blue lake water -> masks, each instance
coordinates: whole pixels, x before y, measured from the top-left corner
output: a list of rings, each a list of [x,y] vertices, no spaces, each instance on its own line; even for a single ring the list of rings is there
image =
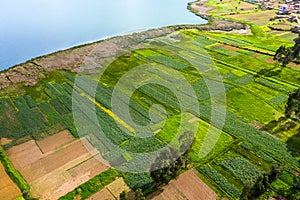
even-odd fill
[[[77,45],[90,42],[128,32],[144,29],[161,27],[169,25],[186,24],[201,24],[206,23],[206,20],[200,18],[187,10],[187,3],[192,0],[91,0],[0,0],[0,5],[1,9],[0,16],[0,70],[2,70],[37,56],[44,55],[59,50],[68,48]]]

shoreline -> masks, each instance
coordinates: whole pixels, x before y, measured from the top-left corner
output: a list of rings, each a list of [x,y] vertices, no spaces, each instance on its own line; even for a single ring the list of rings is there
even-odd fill
[[[211,11],[215,9],[214,8],[206,6],[205,7],[205,3],[209,2],[208,1],[208,0],[196,0],[196,1],[188,3],[188,8],[187,6],[188,10],[189,10],[196,15],[200,17],[209,21],[212,17],[213,16],[207,13]]]
[[[110,43],[112,47],[122,51],[122,49],[133,50],[142,42],[149,39],[166,35],[176,31],[191,29],[195,29],[203,31],[221,31],[228,32],[236,30],[246,30],[250,28],[247,25],[242,23],[221,19],[214,18],[210,15],[206,13],[213,9],[202,5],[208,0],[201,0],[188,3],[187,9],[198,16],[208,21],[208,23],[199,25],[176,25],[139,31],[132,33],[127,33],[110,37],[97,41],[76,46],[41,56],[33,58],[23,63],[15,65],[7,69],[0,71],[0,89],[3,89],[17,83],[24,83],[24,86],[32,86],[36,85],[37,81],[45,76],[45,73],[57,70],[62,70],[62,69],[76,72],[82,63],[85,57],[96,48],[109,48],[106,43]],[[194,4],[197,7],[192,8]],[[110,57],[114,56],[112,53]],[[202,8],[205,8],[203,12]]]

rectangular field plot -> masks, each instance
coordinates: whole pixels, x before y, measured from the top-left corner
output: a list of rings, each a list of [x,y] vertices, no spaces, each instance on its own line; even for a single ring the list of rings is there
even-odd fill
[[[124,191],[128,193],[131,191],[131,190],[125,182],[123,178],[119,178],[114,181],[106,186],[105,188],[91,196],[87,200],[108,200],[112,200],[119,199],[119,195]]]
[[[3,166],[1,162],[0,163],[0,199],[3,200],[10,200],[16,198],[20,196],[22,196],[22,194],[20,190],[10,178],[7,174],[4,167]]]
[[[209,181],[217,187],[220,188],[226,192],[227,194],[228,195],[233,197],[236,198],[240,196],[241,192],[239,189],[237,189],[235,185],[229,182],[229,180],[227,179],[221,174],[216,170],[210,166],[206,165],[208,166],[205,166],[197,168],[197,170],[205,175],[209,180]]]
[[[172,181],[167,185],[163,187],[163,192],[159,193],[160,192],[157,192],[148,197],[148,198],[156,200],[161,200],[178,199],[182,200],[186,199],[193,200],[213,200],[217,199],[217,194],[210,188],[199,178],[195,169],[190,169],[182,174],[175,180]]]
[[[95,194],[88,198],[87,200],[98,200],[102,199],[109,200],[115,200],[115,198],[110,192],[107,188],[105,188]]]
[[[250,93],[246,90],[240,88],[236,88],[231,90],[226,94],[227,100],[227,104],[228,108],[238,115],[251,121],[252,120],[257,120],[261,122],[261,123],[265,123],[274,120],[274,114],[278,114],[278,111],[276,110],[264,100],[260,98],[254,93]],[[249,105],[251,105],[251,108],[249,108]]]
[[[58,148],[74,140],[75,139],[71,134],[69,131],[65,130],[59,133],[48,137],[42,140],[36,142],[39,147],[43,153],[46,153],[54,151]]]
[[[202,120],[200,120],[199,123],[199,127],[195,137],[195,139],[191,148],[190,156],[193,162],[201,162],[206,161],[216,156],[224,151],[236,138],[222,131]]]
[[[7,150],[7,153],[14,166],[23,176],[30,185],[31,187],[31,193],[41,199],[56,199],[71,191],[81,184],[85,182],[109,168],[94,157],[97,153],[97,151],[89,146],[89,142],[84,138],[75,141],[68,131],[63,131],[59,133],[37,142],[32,140],[28,142],[11,148]],[[86,147],[87,144],[89,147],[89,151]]]

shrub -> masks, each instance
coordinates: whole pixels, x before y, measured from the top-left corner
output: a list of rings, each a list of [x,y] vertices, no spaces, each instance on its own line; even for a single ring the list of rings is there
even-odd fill
[[[22,192],[24,194],[29,192],[30,191],[30,187],[29,185],[18,171],[14,169],[14,168],[8,157],[5,152],[3,148],[0,145],[0,159],[7,173],[11,179],[15,182]]]

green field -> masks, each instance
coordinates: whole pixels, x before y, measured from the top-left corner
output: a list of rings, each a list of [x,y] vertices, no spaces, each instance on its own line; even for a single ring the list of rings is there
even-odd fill
[[[3,146],[7,148],[33,138],[39,140],[67,128],[76,138],[88,135],[92,138],[99,138],[95,131],[99,127],[95,123],[99,123],[107,140],[123,151],[100,151],[104,157],[112,163],[121,163],[120,170],[126,163],[130,166],[140,159],[145,159],[138,162],[151,162],[151,158],[138,157],[141,154],[151,152],[167,145],[179,146],[181,135],[190,134],[194,136],[189,155],[192,161],[191,167],[196,167],[204,181],[217,190],[219,197],[227,197],[235,199],[241,194],[244,183],[249,179],[253,182],[264,172],[270,170],[272,165],[281,164],[289,170],[269,186],[271,191],[278,194],[282,191],[289,193],[289,182],[299,170],[299,155],[295,155],[286,142],[294,135],[290,132],[278,130],[279,124],[271,125],[284,116],[284,107],[289,93],[300,86],[299,69],[290,67],[282,68],[266,61],[281,43],[287,43],[286,39],[279,39],[275,43],[272,37],[258,40],[253,36],[204,32],[192,30],[176,32],[179,39],[175,41],[170,35],[150,40],[142,44],[143,48],[119,57],[106,68],[100,80],[96,79],[94,75],[90,75],[74,87],[75,74],[62,70],[48,73],[46,79],[40,80],[36,87],[18,87],[19,93],[9,92],[10,88],[1,92],[0,103],[0,124],[2,136],[13,140],[10,144]],[[153,182],[147,173],[138,174],[120,173],[130,187],[147,189]],[[74,110],[78,114],[81,127],[75,126],[73,115]],[[223,126],[218,118],[223,109],[227,109]],[[118,108],[114,108],[112,96],[117,91]],[[258,129],[252,124],[257,124],[261,127],[269,127],[269,134]],[[88,86],[97,84],[96,93]],[[72,101],[73,95],[77,95],[75,107]],[[219,84],[223,85],[223,90],[219,87],[211,87]],[[126,110],[127,110],[132,121],[128,121]],[[104,186],[101,185],[87,196]],[[95,113],[96,121],[92,117],[91,113]],[[90,187],[88,183],[79,187]],[[131,70],[137,70],[132,73],[126,74]],[[144,64],[147,68],[138,68]],[[193,89],[194,95],[188,92]],[[226,102],[221,99],[226,96]]]

